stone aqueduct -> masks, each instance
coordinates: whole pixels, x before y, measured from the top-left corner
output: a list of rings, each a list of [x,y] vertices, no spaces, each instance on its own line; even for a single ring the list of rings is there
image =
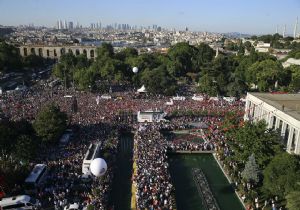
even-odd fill
[[[67,46],[69,45],[61,46],[54,46],[34,45],[25,45],[19,47],[20,54],[23,58],[24,57],[34,54],[46,58],[59,59],[63,54],[68,53],[72,53],[75,55],[79,55],[84,54],[90,59],[97,57],[96,50],[96,46],[81,46],[77,45]]]

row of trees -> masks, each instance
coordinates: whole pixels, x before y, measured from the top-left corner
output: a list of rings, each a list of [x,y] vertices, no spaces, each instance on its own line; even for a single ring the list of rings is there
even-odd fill
[[[296,200],[294,196],[300,193],[300,184],[296,184],[300,182],[300,168],[299,157],[289,154],[284,151],[280,136],[277,131],[267,129],[265,122],[262,121],[255,123],[246,122],[242,127],[226,130],[226,135],[230,141],[228,142],[232,151],[230,156],[228,156],[221,154],[228,166],[232,162],[236,163],[236,167],[228,167],[232,174],[235,180],[240,180],[239,173],[241,171],[241,177],[245,183],[249,183],[253,186],[251,190],[247,192],[245,192],[250,199],[258,196],[261,198],[268,198],[278,196],[280,200],[286,200],[289,209],[297,209],[299,206],[291,208],[295,203],[300,202],[299,196]],[[239,120],[231,113],[225,117],[225,119],[223,127],[226,128],[237,125]],[[241,187],[240,191],[245,191]]]
[[[136,49],[131,48],[127,48],[115,54],[113,48],[110,44],[105,43],[97,49],[97,57],[94,62],[88,60],[83,55],[77,56],[70,54],[64,55],[54,69],[54,75],[62,79],[68,85],[75,84],[77,88],[84,90],[96,87],[96,81],[107,81],[111,83],[133,84],[137,87],[144,84],[149,92],[171,95],[177,91],[180,84],[198,84],[198,90],[213,95],[223,95],[238,96],[244,93],[252,87],[256,88],[260,91],[268,91],[281,89],[287,91],[300,91],[300,85],[299,81],[300,77],[299,73],[300,67],[294,66],[284,70],[281,63],[275,57],[268,54],[255,52],[254,48],[246,44],[241,44],[242,48],[250,50],[250,54],[245,56],[243,52],[233,55],[225,55],[221,54],[215,58],[215,52],[207,45],[202,43],[198,46],[192,46],[187,43],[180,43],[171,47],[166,55],[153,53],[154,54],[144,54],[138,55]],[[136,75],[131,71],[134,66],[139,67],[139,71]]]
[[[198,46],[192,46],[187,43],[179,43],[171,47],[166,55],[158,54],[144,54],[138,55],[137,50],[132,48],[127,48],[117,53],[114,52],[112,45],[105,43],[97,49],[97,53],[98,57],[93,61],[89,60],[83,55],[75,56],[71,54],[67,54],[63,55],[60,61],[54,68],[54,75],[60,78],[64,81],[66,86],[75,85],[79,89],[84,90],[96,88],[97,81],[112,83],[132,84],[137,87],[145,84],[147,89],[151,92],[172,95],[178,90],[179,84],[198,84],[198,90],[213,95],[226,95],[237,96],[243,94],[252,87],[256,88],[260,91],[265,91],[281,89],[282,90],[296,92],[300,90],[300,75],[299,66],[292,66],[286,69],[283,69],[281,62],[269,54],[256,52],[249,42],[243,44],[240,42],[238,46],[238,55],[225,55],[221,54],[215,58],[215,52],[207,45],[202,43]],[[7,72],[25,67],[37,67],[41,66],[45,63],[45,59],[36,55],[32,55],[22,58],[19,56],[18,49],[0,40],[0,72]],[[299,58],[299,48],[290,52],[288,57]],[[131,71],[134,66],[138,67],[140,71],[136,75]],[[245,50],[249,51],[250,55],[244,55]]]

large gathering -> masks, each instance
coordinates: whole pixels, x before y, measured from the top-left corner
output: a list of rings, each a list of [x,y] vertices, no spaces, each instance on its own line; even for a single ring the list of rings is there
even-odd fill
[[[289,25],[279,26],[284,21],[290,20],[295,11],[285,14],[289,10],[282,2],[279,10],[272,10],[278,3],[253,2],[239,9],[240,3],[227,2],[219,9],[220,0],[213,3],[206,1],[185,3],[174,10],[178,2],[166,3],[145,2],[137,7],[136,3],[95,2],[84,3],[77,0],[70,2],[28,0],[26,4],[11,0],[1,2],[6,11],[0,12],[0,210],[214,210],[299,210],[300,202],[300,37],[298,33],[298,17],[291,33]],[[255,9],[257,17],[262,14],[270,22],[277,21],[276,33],[264,33],[270,26],[263,25],[257,33],[221,32],[222,27],[245,22],[241,30],[256,29],[252,24],[261,25],[263,21],[242,17]],[[46,21],[50,10],[52,17],[59,18],[53,26],[28,24],[7,25],[8,20],[18,17],[22,12],[21,5],[29,10],[21,21],[35,20],[31,15],[36,14],[39,23]],[[76,8],[71,12],[81,17],[88,9],[92,15],[119,16],[123,23],[108,23],[88,15],[84,19],[73,22],[69,13],[71,8]],[[211,24],[217,26],[212,32],[205,30],[199,31],[184,21],[197,18],[197,24],[212,29],[206,22],[222,20],[224,24]],[[166,26],[153,24],[146,15],[156,20],[168,18]],[[129,22],[130,13],[137,13],[133,19],[149,24],[139,26]],[[295,2],[292,8],[298,8]],[[85,21],[92,21],[89,26]]]

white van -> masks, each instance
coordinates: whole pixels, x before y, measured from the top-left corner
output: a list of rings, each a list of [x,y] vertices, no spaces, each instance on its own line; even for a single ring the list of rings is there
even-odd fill
[[[4,210],[20,210],[35,209],[39,209],[41,206],[40,201],[27,195],[18,195],[20,196],[9,197],[0,199],[0,207]]]

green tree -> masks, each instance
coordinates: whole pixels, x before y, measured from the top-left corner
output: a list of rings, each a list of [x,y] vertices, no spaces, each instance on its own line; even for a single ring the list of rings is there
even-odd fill
[[[51,105],[45,106],[38,114],[35,121],[34,120],[33,126],[36,132],[38,137],[45,143],[53,143],[57,142],[59,138],[65,130],[67,126],[67,116],[65,113],[61,112],[59,108],[52,104]]]
[[[90,66],[90,64],[89,60],[88,60],[86,55],[82,54],[81,54],[77,56],[76,57],[74,61],[73,62],[75,63],[70,63],[70,65],[68,66],[72,67],[72,65],[75,65],[75,69],[80,68],[86,68]]]
[[[282,197],[286,196],[291,192],[295,190],[299,190],[299,185],[295,184],[300,181],[300,168],[299,159],[295,156],[285,152],[275,156],[268,165],[265,169],[263,173],[264,177],[263,187],[268,194],[273,195],[278,195]]]
[[[20,69],[22,65],[21,62],[21,58],[19,54],[19,50],[15,47],[6,43],[3,39],[1,42],[0,40],[0,72],[4,72],[2,73],[8,72],[12,70],[14,71]]]
[[[282,144],[280,144],[281,140],[280,136],[277,132],[272,130],[268,130],[264,121],[260,121],[256,123],[246,122],[243,127],[235,128],[235,132],[232,133],[232,141],[228,143],[230,143],[235,154],[234,158],[238,163],[242,164],[247,161],[248,157],[253,154],[254,154],[257,162],[260,168],[265,168],[272,158],[277,154],[283,152]]]
[[[28,56],[26,56],[23,60],[23,65],[26,67],[36,68],[41,67],[45,64],[46,61],[45,60],[43,57],[32,54]]]
[[[228,96],[240,97],[241,95],[245,94],[248,88],[248,87],[243,80],[239,78],[236,76],[235,76],[233,81],[227,84],[226,91]]]
[[[208,45],[204,43],[201,43],[201,44],[197,46],[196,57],[196,61],[197,61],[196,65],[197,65],[196,67],[200,68],[200,66],[204,66],[203,65],[208,63],[212,61],[215,55],[215,51]]]
[[[2,154],[8,154],[12,151],[15,141],[16,137],[16,133],[14,129],[13,128],[12,123],[8,121],[0,121],[0,150]]]
[[[211,96],[217,96],[219,93],[217,82],[214,78],[214,77],[208,75],[210,74],[204,74],[206,75],[201,76],[199,80],[199,85],[198,90],[202,93],[206,93],[210,95]]]
[[[246,180],[248,182],[256,184],[259,182],[259,173],[260,173],[258,165],[256,163],[254,154],[252,154],[249,158],[245,165],[245,167],[241,174],[244,180]]]
[[[114,50],[112,45],[109,43],[102,43],[102,45],[96,49],[97,56],[97,60],[99,58],[113,58],[114,54]]]
[[[300,66],[293,65],[289,67],[289,69],[291,72],[291,81],[289,85],[290,90],[294,92],[299,92],[300,90]]]
[[[250,52],[252,46],[250,42],[248,41],[247,40],[244,44],[245,49]]]
[[[94,210],[96,208],[92,205],[90,203],[87,207],[87,210]]]
[[[293,191],[291,192],[286,196],[287,204],[286,206],[288,210],[298,210],[300,205],[300,191]]]
[[[252,65],[248,68],[248,80],[253,83],[258,85],[259,90],[262,91],[267,91],[270,89],[275,89],[276,87],[276,83],[277,83],[281,84],[282,82],[281,78],[285,77],[286,71],[283,71],[283,69],[282,65],[278,62],[272,60],[268,60],[270,59],[259,62],[257,62]]]
[[[196,67],[194,64],[197,59],[196,56],[198,51],[196,47],[192,46],[185,42],[182,42],[171,46],[168,52],[168,55],[173,63],[172,69],[171,67],[169,71],[173,76],[185,76],[187,72],[194,72],[196,71]]]
[[[152,70],[148,70],[144,71],[142,77],[142,81],[145,86],[147,91],[151,93],[158,93],[168,95],[173,95],[176,91],[177,89],[177,85],[175,80],[168,72],[165,66],[161,66]]]
[[[122,61],[125,61],[131,58],[137,57],[138,55],[138,51],[134,48],[126,48],[121,51],[115,54],[115,58]]]
[[[83,68],[82,69],[78,69],[75,71],[74,78],[77,88],[81,90],[88,90],[91,88],[89,87],[94,87],[96,78],[96,74],[91,67],[87,69]]]
[[[76,63],[77,61],[75,56],[71,53],[68,53],[61,56],[59,63],[54,66],[53,74],[57,77],[64,81],[64,85],[67,87],[69,86],[73,79]]]
[[[36,155],[37,150],[38,146],[38,141],[31,136],[27,135],[20,135],[17,139],[15,146],[15,152],[13,153],[16,157],[16,159],[23,161],[21,162],[26,162],[32,160]]]

